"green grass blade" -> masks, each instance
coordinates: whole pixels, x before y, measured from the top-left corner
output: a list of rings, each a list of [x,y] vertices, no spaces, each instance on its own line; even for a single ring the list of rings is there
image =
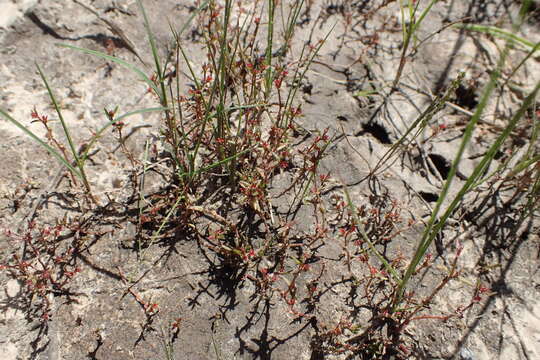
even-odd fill
[[[540,81],[536,86],[532,93],[525,99],[522,105],[488,151],[481,161],[475,168],[472,175],[468,179],[446,210],[439,219],[438,214],[443,202],[447,196],[450,185],[455,175],[464,151],[472,136],[472,132],[486,105],[491,94],[495,88],[499,74],[499,70],[496,70],[492,75],[476,111],[468,124],[461,144],[446,181],[418,247],[398,289],[398,296],[394,305],[394,310],[400,302],[406,285],[416,269],[433,240],[442,229],[457,206],[462,200],[466,193],[472,189],[474,185],[482,175],[488,165],[493,159],[505,140],[534,101],[540,88]],[[508,47],[506,47],[499,61],[497,69],[501,69],[508,52]]]
[[[379,95],[381,91],[377,90],[360,90],[353,94],[353,96],[358,97],[368,97],[374,95]]]
[[[429,4],[423,11],[417,21],[414,22],[414,27],[413,25],[412,31],[415,32],[428,14],[431,10],[431,8],[440,0],[432,0]],[[420,1],[418,1],[417,3],[417,7],[419,5]]]
[[[396,270],[392,266],[376,248],[369,238],[366,232],[362,221],[358,217],[356,208],[352,201],[349,193],[346,186],[344,184],[344,192],[346,196],[347,204],[358,230],[362,238],[368,245],[371,251],[381,262],[387,271],[394,279],[397,283],[401,283],[401,278]]]
[[[185,172],[178,175],[180,177],[188,176],[189,175],[190,177],[207,171],[222,165],[233,160],[234,159],[240,156],[253,150],[253,148],[249,148],[239,152],[222,160],[216,162],[206,167],[190,172]]]
[[[498,61],[496,68],[492,73],[478,105],[466,128],[460,145],[440,195],[415,253],[397,290],[393,305],[394,312],[402,300],[407,284],[436,235],[440,232],[455,209],[465,195],[478,181],[493,158],[520,119],[524,116],[526,111],[535,100],[540,87],[540,81],[536,86],[534,90],[524,101],[522,105],[499,136],[470,176],[441,217],[438,216],[441,207],[447,196],[451,184],[456,174],[458,166],[462,158],[465,149],[469,143],[476,125],[497,85],[504,64],[514,41],[520,41],[514,33],[518,31],[530,2],[526,0],[522,5],[520,13],[521,17],[520,21],[512,26],[513,34],[496,28],[495,34],[504,34],[507,41]],[[470,29],[481,31],[493,30],[492,28],[473,25]]]
[[[70,164],[70,162],[66,159],[57,151],[38,137],[30,130],[23,125],[18,121],[12,117],[6,112],[0,108],[0,115],[4,116],[6,119],[12,123],[35,141],[46,150],[53,156],[71,172],[78,177],[82,179],[82,176],[78,170]]]
[[[527,97],[520,108],[513,117],[510,122],[499,136],[478,165],[475,168],[472,174],[460,190],[439,220],[430,230],[420,249],[420,252],[425,252],[435,237],[443,228],[457,206],[461,201],[467,192],[471,190],[476,181],[482,176],[487,166],[493,159],[505,140],[506,140],[519,121],[524,115],[535,99],[540,89],[540,82],[539,82],[532,93]],[[417,262],[413,269],[416,269]]]
[[[36,66],[41,77],[46,86],[48,92],[51,100],[58,115],[64,132],[64,134],[67,139],[75,162],[77,166],[79,171],[80,177],[88,194],[94,203],[98,204],[97,200],[92,194],[91,187],[84,170],[83,163],[84,163],[79,156],[78,150],[76,149],[74,144],[69,130],[61,112],[60,108],[44,74],[38,64],[36,62]]]
[[[296,68],[293,78],[297,83],[302,83],[303,79],[305,78],[306,74],[314,60],[327,40],[337,24],[337,22],[335,22],[323,39],[319,43],[310,56],[307,60],[307,64],[300,73],[300,67]],[[285,108],[292,108],[293,101],[296,97],[296,95],[300,87],[296,86],[289,93],[285,102]],[[285,124],[276,124],[280,127],[287,127],[289,124],[291,115],[288,115],[285,119]],[[300,56],[301,62],[303,57],[306,46],[302,47],[302,52]]]
[[[504,30],[494,26],[483,25],[469,24],[456,24],[455,27],[466,30],[485,33],[499,38],[505,40],[509,41],[510,43],[519,44],[529,49],[529,50],[534,49],[538,50],[537,44],[534,43],[528,40],[516,35],[511,32]]]
[[[265,99],[269,98],[272,86],[272,77],[273,73],[272,66],[272,54],[274,30],[275,1],[276,0],[268,0],[268,27],[266,48],[265,55],[265,63],[267,67],[265,75]]]
[[[505,86],[509,81],[521,67],[525,62],[535,54],[535,52],[539,50],[540,48],[540,42],[538,42],[528,53],[520,62],[514,69],[511,74],[507,77],[507,79],[504,84]]]
[[[180,203],[181,201],[185,199],[183,196],[179,196],[176,200],[172,207],[170,208],[165,217],[158,228],[153,234],[148,244],[148,245],[147,249],[154,243],[161,233],[164,227],[167,223],[169,219],[172,215]],[[144,258],[146,251],[142,251],[141,258]],[[141,250],[140,247],[139,245],[139,250]]]
[[[419,136],[422,131],[428,124],[431,119],[439,112],[461,84],[466,73],[461,72],[452,82],[445,93],[441,96],[437,96],[426,109],[411,125],[399,140],[392,145],[388,151],[387,150],[377,163],[372,172],[373,176],[377,173],[382,165],[388,162],[400,148],[408,146],[415,138]],[[417,129],[415,133],[409,139],[409,135],[416,129]]]
[[[36,66],[41,77],[45,85],[48,92],[50,98],[57,113],[66,138],[68,141],[70,148],[73,157],[79,166],[79,159],[78,152],[73,142],[71,135],[58,104],[45,76],[38,64],[36,62]],[[79,169],[83,177],[82,169]]]
[[[155,38],[151,29],[147,15],[145,10],[142,4],[141,0],[137,0],[137,3],[142,14],[143,15],[144,23],[151,49],[154,60],[156,71],[158,75],[158,79],[161,87],[161,91],[157,93],[159,95],[161,104],[167,108],[167,100],[165,87],[164,76],[161,65],[161,61],[159,55],[155,41]]]
[[[86,159],[89,152],[92,147],[95,143],[101,136],[105,130],[106,130],[111,126],[120,121],[126,118],[134,115],[146,113],[151,112],[164,111],[168,108],[160,107],[156,107],[154,108],[149,108],[141,109],[125,113],[115,118],[114,120],[110,121],[104,126],[97,131],[90,141],[81,157],[84,161]]]
[[[532,165],[536,163],[540,163],[540,155],[536,155],[536,156],[521,162],[515,166],[515,168],[508,174],[508,178],[510,178],[514,177],[518,174],[526,169]]]
[[[137,67],[123,60],[113,56],[111,56],[101,52],[87,49],[74,46],[66,44],[59,43],[56,45],[63,47],[68,48],[82,52],[87,54],[96,56],[115,63],[128,69],[132,71],[136,74],[159,96],[161,96],[160,92],[153,81],[141,70]]]
[[[430,238],[433,238],[442,228],[451,214],[464,196],[472,187],[475,182],[484,172],[487,166],[493,159],[505,140],[507,139],[516,126],[519,120],[525,116],[527,110],[534,102],[540,89],[540,83],[539,81],[534,89],[524,101],[522,105],[487,152],[480,162],[475,168],[472,174],[468,179],[447,209],[434,229]]]
[[[186,30],[189,25],[193,20],[199,13],[207,8],[210,1],[209,0],[205,0],[195,11],[194,10],[182,27],[177,33],[179,35],[180,35]]]

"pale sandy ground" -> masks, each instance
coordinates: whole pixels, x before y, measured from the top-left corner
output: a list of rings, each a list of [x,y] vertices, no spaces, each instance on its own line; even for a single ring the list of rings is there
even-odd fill
[[[119,104],[126,110],[152,105],[154,100],[145,95],[145,86],[130,73],[116,66],[108,68],[104,61],[55,46],[58,41],[105,52],[95,37],[99,34],[111,35],[102,22],[72,1],[0,0],[0,106],[42,136],[42,129],[30,122],[30,111],[35,107],[53,114],[44,88],[35,70],[34,61],[42,66],[65,109],[65,116],[79,138],[88,137],[89,130],[106,123],[101,109]],[[486,243],[503,240],[486,235],[485,228],[500,223],[495,216],[485,215],[472,224],[465,221],[448,232],[449,238],[461,235],[465,248],[461,263],[464,282],[474,283],[478,276],[479,261],[490,262],[498,269],[482,280],[489,283],[495,294],[465,318],[444,324],[429,321],[415,323],[411,329],[427,359],[489,360],[494,359],[540,359],[540,314],[538,260],[539,242],[537,221],[527,236],[496,253],[486,254]],[[369,65],[377,81],[384,82],[392,79],[399,60],[398,33],[380,32],[380,55],[372,58],[356,38],[369,31],[359,28],[357,33],[345,28],[341,16],[328,12],[327,1],[310,1],[312,16],[329,13],[317,28],[321,38],[337,20],[337,25],[322,52],[321,61],[332,66],[314,65],[306,78],[314,90],[304,96],[305,127],[320,128],[328,127],[339,133],[341,122],[353,146],[373,164],[386,147],[369,134],[358,135],[370,113],[345,85],[364,86],[365,64]],[[37,359],[83,359],[95,348],[95,332],[102,328],[106,344],[94,359],[164,358],[154,337],[142,342],[137,349],[131,348],[138,326],[138,310],[131,303],[121,317],[117,317],[118,308],[105,304],[113,288],[102,275],[90,272],[77,286],[84,295],[79,303],[54,320],[47,348],[33,356]],[[457,30],[451,29],[432,37],[418,52],[406,69],[402,82],[427,91],[434,90],[438,82],[446,84],[461,70],[466,70],[467,82],[485,81],[485,63],[497,61],[497,47],[494,42],[478,35],[461,37]],[[49,186],[60,166],[9,122],[0,119],[2,162],[0,169],[0,194],[12,194],[22,182],[35,183],[40,189]],[[21,284],[1,274],[3,290],[0,294],[0,360],[31,359],[32,343],[36,336],[34,323],[29,323],[15,300],[20,296]],[[305,334],[264,353],[257,331],[242,335],[248,349],[259,347],[258,351],[240,353],[233,326],[216,331],[215,339],[219,342],[225,358],[313,359],[309,346],[309,335]],[[180,359],[213,358],[207,320],[223,302],[203,295],[201,309],[189,310],[186,304],[176,306],[185,310],[191,320],[186,334],[177,346]],[[491,24],[504,14],[503,1],[445,1],[438,5],[420,33],[422,37],[438,30],[445,15],[453,21],[467,15]],[[404,129],[427,104],[426,96],[407,89],[408,98],[395,95],[387,109],[376,120],[384,125],[393,140],[397,138],[396,131]],[[406,181],[416,192],[437,193],[441,183],[435,176],[408,169],[390,169],[385,188],[405,201],[407,196]],[[161,46],[170,41],[166,16],[178,25],[187,20],[188,10],[176,1],[144,1]],[[112,184],[127,177],[124,160],[110,156],[89,172],[101,198],[106,194],[121,200],[123,195]],[[366,171],[363,159],[343,141],[325,165],[329,171],[335,171],[352,186]],[[105,15],[120,24],[146,62],[151,62],[140,18],[117,11]],[[7,199],[0,202],[0,228],[6,228],[18,224],[38,192],[34,190],[28,197],[19,211],[13,212]],[[470,287],[453,282],[436,301],[434,308],[450,308],[470,295]],[[138,129],[130,145],[134,147],[156,132],[156,116],[139,116],[128,125]],[[501,103],[489,105],[486,121],[498,121],[515,110],[519,100],[512,94],[501,96]],[[428,144],[429,151],[450,160],[460,139],[454,132]],[[540,63],[536,57],[519,75],[523,88],[531,88],[540,78]],[[371,29],[399,18],[399,8],[392,4],[382,10],[368,25]],[[461,171],[467,176],[477,161],[474,155],[486,150],[478,140],[469,150]],[[531,41],[540,41],[539,29],[530,23],[523,31]],[[419,201],[411,201],[412,211],[420,218],[429,210]],[[115,1],[121,10],[137,13],[135,1]],[[451,123],[465,116],[462,112],[447,113],[437,121]],[[133,63],[138,60],[125,49],[117,49],[116,55]],[[194,64],[200,65],[200,47],[191,43]],[[48,33],[29,17],[30,12],[55,33]],[[89,3],[103,12],[109,2],[97,0]],[[275,334],[291,333],[278,322],[274,324]],[[231,316],[234,325],[242,326],[242,312]],[[83,328],[72,323],[79,316],[89,325]],[[299,31],[299,37],[307,37],[309,23]],[[182,294],[191,291],[185,285],[173,290]],[[187,264],[190,272],[201,268],[196,264]],[[7,256],[6,245],[0,245],[2,256]],[[337,304],[331,316],[338,316],[340,310]],[[412,244],[418,232],[413,232],[408,244]],[[336,2],[362,5],[362,1]],[[362,194],[363,188],[358,187],[354,194]],[[480,12],[480,3],[488,6]],[[344,35],[350,42],[341,43]],[[508,236],[502,231],[495,236]],[[106,317],[114,312],[113,320]]]

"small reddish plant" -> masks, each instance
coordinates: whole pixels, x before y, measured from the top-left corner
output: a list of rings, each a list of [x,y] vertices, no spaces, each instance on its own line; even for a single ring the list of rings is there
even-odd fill
[[[39,225],[34,222],[30,222],[26,230],[21,233],[14,233],[9,230],[4,230],[9,242],[14,249],[22,249],[21,253],[13,252],[12,257],[0,265],[0,269],[5,271],[14,279],[18,280],[24,287],[24,296],[28,302],[28,308],[31,314],[37,315],[44,320],[50,319],[51,313],[51,306],[49,295],[57,295],[72,296],[69,286],[72,281],[81,270],[76,261],[76,255],[79,250],[79,244],[77,240],[70,243],[61,240],[73,234],[72,229],[74,224],[59,223],[54,226]]]

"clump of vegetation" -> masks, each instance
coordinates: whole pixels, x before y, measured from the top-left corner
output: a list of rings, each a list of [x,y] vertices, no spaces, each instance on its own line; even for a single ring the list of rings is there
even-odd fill
[[[103,109],[109,124],[98,130],[78,150],[44,73],[38,68],[60,120],[69,149],[49,127],[47,115],[32,111],[32,118],[46,126],[46,140],[41,139],[1,109],[0,113],[30,135],[65,166],[73,188],[82,185],[78,218],[62,219],[53,227],[30,221],[21,233],[8,232],[14,253],[1,267],[25,285],[30,316],[39,316],[45,323],[52,315],[50,296],[77,296],[69,290],[70,281],[85,268],[77,260],[102,233],[99,229],[100,217],[106,218],[116,203],[94,193],[85,170],[86,162],[102,136],[112,128],[130,165],[131,204],[137,206],[129,221],[137,225],[135,234],[127,245],[143,260],[151,248],[188,239],[199,246],[233,283],[250,282],[256,289],[254,296],[283,304],[295,320],[315,324],[310,348],[317,354],[343,353],[364,358],[408,357],[415,347],[406,340],[406,328],[414,321],[431,319],[444,322],[462,315],[491,291],[479,282],[471,286],[471,297],[451,310],[434,312],[429,308],[443,288],[460,276],[458,263],[464,247],[458,242],[442,275],[422,293],[410,285],[423,279],[419,276],[433,270],[434,259],[429,250],[468,195],[488,183],[511,187],[528,195],[518,217],[523,222],[538,210],[540,173],[537,139],[539,126],[536,99],[540,84],[536,84],[484,154],[473,172],[452,197],[457,171],[473,133],[496,88],[505,88],[517,69],[505,74],[505,60],[512,46],[523,45],[529,51],[520,66],[538,50],[538,46],[493,28],[466,26],[468,30],[485,32],[509,40],[464,130],[463,137],[438,198],[412,255],[406,251],[387,251],[387,247],[419,222],[404,218],[401,202],[388,196],[372,196],[369,204],[359,204],[336,174],[321,171],[321,165],[331,146],[341,138],[327,129],[312,130],[301,127],[302,103],[298,95],[307,72],[317,58],[326,38],[310,39],[298,50],[291,52],[295,31],[311,1],[296,0],[287,5],[279,1],[255,2],[265,10],[238,12],[236,1],[226,0],[220,5],[215,1],[198,2],[192,15],[207,56],[197,68],[187,51],[180,31],[171,26],[174,42],[168,56],[161,57],[142,2],[138,2],[147,32],[155,68],[152,75],[117,57],[68,45],[64,46],[111,61],[135,72],[147,84],[157,106],[118,115],[118,109]],[[433,117],[444,109],[464,79],[461,75],[423,111],[371,170],[366,182],[377,178],[432,122]],[[420,1],[402,4],[403,41],[400,65],[386,95],[399,91],[401,77],[413,44],[417,49],[416,32],[438,0],[431,0],[420,10]],[[139,149],[143,157],[125,147],[123,129],[129,116],[158,111],[161,123],[158,146]],[[351,313],[331,323],[318,315],[328,289],[322,286],[324,281],[335,281],[349,285]],[[520,159],[507,158],[496,170],[489,167],[516,131],[530,136],[529,149]],[[142,331],[148,331],[159,306],[129,290],[144,310],[148,324]],[[144,193],[145,176],[158,168],[164,182],[157,192]],[[180,318],[173,324],[174,339],[181,330]],[[523,2],[520,22],[525,18],[530,1]],[[328,279],[336,274],[332,267],[344,270],[339,279]],[[333,255],[328,244],[340,244],[338,253]],[[172,343],[165,343],[167,357],[172,355]],[[191,85],[186,92],[181,77],[185,76]],[[279,32],[275,23],[279,9],[281,25]],[[122,273],[120,279],[129,287],[129,281]]]

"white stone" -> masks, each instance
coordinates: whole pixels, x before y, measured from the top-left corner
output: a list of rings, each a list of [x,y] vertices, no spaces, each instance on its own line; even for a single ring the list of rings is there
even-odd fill
[[[17,347],[12,343],[10,342],[6,344],[0,344],[0,359],[5,360],[16,360],[17,358],[18,352]]]
[[[17,296],[19,293],[21,288],[20,284],[17,280],[13,279],[11,280],[9,280],[6,285],[6,292],[8,296],[8,297],[12,298]]]

